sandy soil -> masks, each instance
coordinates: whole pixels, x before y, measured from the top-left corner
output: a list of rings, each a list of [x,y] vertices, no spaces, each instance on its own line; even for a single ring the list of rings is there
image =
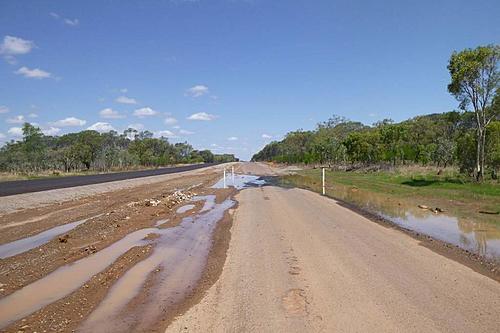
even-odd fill
[[[161,228],[170,228],[175,226],[186,216],[200,210],[203,205],[202,201],[194,202],[195,208],[191,211],[178,214],[177,209],[192,195],[202,195],[215,192],[208,188],[221,177],[221,166],[174,175],[150,177],[155,179],[134,179],[131,184],[124,182],[101,184],[76,188],[56,190],[59,194],[55,200],[52,191],[1,198],[13,201],[29,196],[34,208],[23,209],[0,216],[0,245],[36,234],[54,227],[78,220],[95,216],[67,233],[29,251],[0,260],[0,304],[3,298],[40,279],[47,276],[58,268],[101,251],[135,231],[153,226],[160,219],[169,219]],[[131,267],[147,258],[153,250],[153,246],[147,245],[132,248],[109,265],[105,270],[94,276],[77,290],[2,330],[8,332],[16,332],[20,329],[27,332],[36,331],[69,331],[77,328],[80,324],[105,297],[109,288]],[[199,283],[200,288],[191,291],[184,303],[188,304],[188,298],[192,300],[202,293],[201,286],[206,285],[203,290],[214,283],[223,265],[229,237],[229,225],[227,221],[217,229],[214,236],[214,246],[203,276]],[[216,203],[234,194],[231,190],[218,190]],[[188,198],[179,198],[173,195],[179,188]],[[163,315],[165,319],[178,311],[173,308]],[[147,204],[152,199],[161,200],[157,206]],[[152,322],[151,326],[157,328],[165,324]],[[144,293],[152,286],[144,285]],[[185,305],[178,303],[175,307],[180,309]],[[60,198],[67,200],[59,203]],[[83,196],[75,200],[74,196]],[[5,201],[1,201],[1,208]],[[54,201],[58,203],[47,204]]]
[[[127,180],[67,188],[31,193],[0,197],[0,216],[6,214],[25,209],[31,209],[46,206],[51,204],[69,201],[75,201],[90,196],[124,189],[128,189],[144,185],[151,185],[176,179],[189,175],[200,175],[209,172],[219,172],[224,168],[232,164],[225,164],[197,170],[158,176],[145,177]]]
[[[424,246],[417,240],[397,230],[373,222],[338,204],[334,201],[304,190],[264,187],[244,190],[237,195],[239,206],[234,218],[227,258],[220,278],[209,290],[201,302],[179,317],[169,326],[166,332],[413,332],[496,332],[500,326],[500,283],[481,274]],[[258,166],[250,166],[256,174]],[[262,169],[263,173],[270,174],[269,169]]]

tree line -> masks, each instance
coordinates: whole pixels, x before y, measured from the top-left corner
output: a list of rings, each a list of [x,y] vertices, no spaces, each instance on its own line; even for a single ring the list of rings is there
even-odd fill
[[[152,133],[148,131],[137,131],[133,129],[127,129],[122,134],[112,131],[105,133],[89,130],[57,136],[46,136],[38,127],[26,122],[23,126],[23,140],[6,143],[0,150],[0,171],[23,173],[33,173],[51,170],[60,170],[65,172],[86,170],[103,171],[141,167],[156,167],[186,163],[196,163],[231,162],[237,160],[233,154],[215,154],[208,150],[195,150],[188,142],[178,143],[170,143],[166,137],[154,138]]]
[[[451,165],[458,166],[460,171],[482,181],[487,170],[492,178],[497,178],[500,166],[500,74],[498,70],[498,62],[500,58],[500,46],[490,45],[452,53],[448,67],[451,78],[448,90],[460,103],[460,111],[419,116],[399,123],[387,119],[369,126],[337,116],[319,124],[316,129],[309,131],[300,130],[288,133],[282,141],[270,143],[252,157],[253,161],[272,161],[284,163],[295,163],[339,165],[408,164],[434,165],[444,167]]]

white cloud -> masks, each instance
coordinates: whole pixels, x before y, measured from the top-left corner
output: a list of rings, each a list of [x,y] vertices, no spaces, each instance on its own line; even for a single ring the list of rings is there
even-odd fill
[[[21,124],[25,122],[25,117],[23,115],[19,115],[14,117],[6,119],[7,124],[8,123],[15,124]]]
[[[51,125],[58,127],[73,127],[82,126],[86,124],[86,120],[79,119],[74,117],[67,117],[67,118],[51,123]]]
[[[23,131],[21,127],[13,127],[8,130],[8,134],[13,135],[11,136],[18,137],[23,136]]]
[[[29,116],[27,117],[32,118],[36,118],[39,116],[35,113],[31,113],[27,115]]]
[[[5,106],[4,106],[0,106],[0,114],[7,113],[11,110],[7,107]]]
[[[113,126],[110,124],[106,122],[97,122],[87,128],[87,130],[94,130],[101,133],[112,131],[114,131],[115,130]]]
[[[100,116],[101,117],[107,119],[120,119],[125,117],[126,116],[119,113],[119,112],[110,108],[105,108],[99,112]]]
[[[22,39],[22,38],[11,36],[5,36],[3,41],[0,45],[0,54],[8,56],[20,55],[29,53],[36,45],[31,41]]]
[[[5,134],[4,134],[0,132],[0,140],[5,138],[6,137]]]
[[[209,93],[209,89],[207,86],[203,85],[196,85],[186,90],[185,95],[185,96],[198,97],[202,96],[208,93]]]
[[[233,136],[226,139],[229,141],[237,141],[238,139],[238,137]]]
[[[76,19],[71,19],[63,17],[58,14],[54,12],[51,12],[50,15],[56,20],[60,21],[65,24],[68,25],[72,26],[76,26],[79,24],[79,20],[75,18]]]
[[[194,132],[182,129],[180,131],[179,129],[179,134],[184,135],[190,135],[194,134]]]
[[[52,74],[43,70],[37,68],[33,69],[29,69],[28,67],[23,66],[13,73],[20,75],[21,75],[27,78],[33,78],[38,79],[51,78]]]
[[[165,117],[164,123],[167,125],[175,125],[177,123],[177,119],[173,117],[167,117],[166,119]]]
[[[134,124],[130,124],[126,127],[129,128],[131,128],[136,130],[138,131],[142,131],[144,129],[144,125],[140,123],[132,123]]]
[[[75,18],[76,19],[70,19],[66,18],[62,21],[66,24],[72,26],[77,26],[79,24],[79,20]]]
[[[54,136],[58,134],[61,130],[60,128],[54,127],[53,126],[46,128],[42,129],[42,132],[46,135],[50,136]]]
[[[161,130],[163,131],[159,131],[155,132],[155,136],[160,137],[169,137],[173,138],[177,136],[172,132],[168,130]]]
[[[271,139],[272,137],[272,135],[266,134],[262,134],[261,138],[262,137],[264,139]]]
[[[128,89],[127,88],[123,88],[119,90],[121,93],[127,93],[128,91]]]
[[[137,104],[137,102],[134,98],[130,98],[126,96],[120,96],[115,99],[115,102],[123,104]]]
[[[193,114],[186,119],[190,120],[205,121],[209,121],[213,120],[217,118],[217,116],[204,112],[201,112]]]
[[[154,110],[149,107],[143,107],[145,108],[136,109],[133,114],[138,117],[141,118],[150,116],[154,116],[158,114],[158,112]]]

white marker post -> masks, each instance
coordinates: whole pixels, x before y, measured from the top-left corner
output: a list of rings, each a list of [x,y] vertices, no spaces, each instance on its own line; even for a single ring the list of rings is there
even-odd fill
[[[231,171],[232,169],[232,181],[234,187],[235,184],[235,176],[234,171],[234,167],[233,165]]]
[[[322,171],[322,194],[324,197],[325,193],[325,169],[323,166]]]
[[[226,168],[224,168],[223,175],[223,187],[225,190],[226,186]]]

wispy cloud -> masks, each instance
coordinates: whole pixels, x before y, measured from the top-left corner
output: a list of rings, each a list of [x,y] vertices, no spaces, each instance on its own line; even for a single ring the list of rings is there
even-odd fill
[[[191,135],[195,133],[193,132],[188,130],[180,129],[179,132],[179,134],[184,135]]]
[[[56,121],[51,123],[52,126],[59,127],[77,127],[82,126],[86,124],[86,120],[79,119],[75,117],[67,117],[67,118]]]
[[[138,104],[138,101],[137,103],[136,99],[125,96],[120,96],[115,99],[115,102],[123,104]]]
[[[230,141],[237,141],[238,139],[238,137],[232,136],[233,137],[228,137],[227,140]]]
[[[54,136],[60,133],[61,129],[56,127],[51,126],[47,128],[43,128],[42,131],[45,135],[52,136]]]
[[[158,131],[153,134],[158,137],[167,137],[173,138],[177,137],[172,131],[166,130],[161,130],[163,131]]]
[[[13,73],[20,75],[21,75],[27,78],[42,79],[49,78],[53,77],[51,73],[37,68],[33,69],[29,69],[28,67],[23,66]]]
[[[75,26],[79,25],[79,20],[76,18],[72,19],[64,17],[54,12],[51,12],[50,14],[54,19],[63,23],[70,26]]]
[[[270,139],[274,136],[267,134],[262,134],[261,138],[262,137],[264,139]]]
[[[159,114],[160,113],[156,111],[149,107],[143,107],[145,108],[136,109],[133,113],[133,115],[138,117],[141,118],[147,117],[150,116],[154,116]]]
[[[89,130],[93,130],[102,133],[113,131],[115,131],[115,128],[110,124],[106,122],[97,122],[86,128]]]
[[[3,55],[4,59],[11,64],[15,64],[16,62],[15,56],[29,53],[35,46],[34,42],[17,37],[6,35],[3,40],[3,41],[0,45],[0,54]]]
[[[167,117],[166,119],[165,117],[164,123],[167,125],[174,125],[178,122],[176,118],[172,117]]]
[[[185,96],[196,97],[194,98],[199,97],[209,93],[209,88],[205,85],[196,85],[186,90],[185,95]]]
[[[10,110],[7,106],[0,106],[0,114],[8,113]]]
[[[110,108],[105,108],[99,112],[101,118],[110,119],[120,119],[125,118],[125,115],[121,114],[117,111]]]
[[[210,121],[216,119],[217,117],[216,115],[205,113],[207,112],[201,112],[190,115],[187,119],[189,120],[204,121]]]
[[[21,127],[12,127],[8,130],[8,134],[9,134],[15,137],[19,137],[23,136],[23,131]]]
[[[25,122],[25,117],[23,115],[19,115],[14,117],[6,119],[7,124],[8,123],[15,124],[21,124]]]

